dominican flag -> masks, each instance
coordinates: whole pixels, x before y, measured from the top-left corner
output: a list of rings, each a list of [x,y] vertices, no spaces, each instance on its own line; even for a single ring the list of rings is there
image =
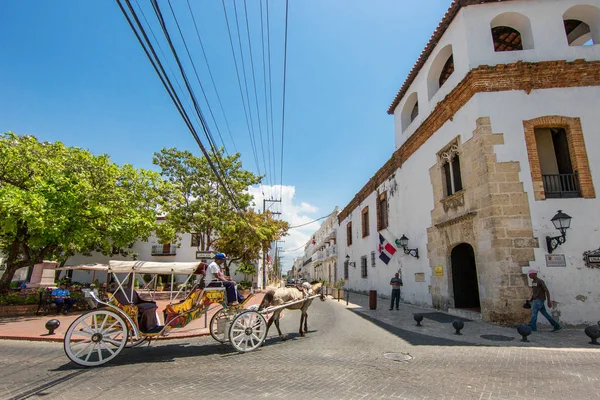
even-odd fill
[[[379,240],[380,242],[378,248],[379,253],[379,258],[387,265],[392,257],[395,253],[396,251],[394,247],[380,234],[379,235]]]

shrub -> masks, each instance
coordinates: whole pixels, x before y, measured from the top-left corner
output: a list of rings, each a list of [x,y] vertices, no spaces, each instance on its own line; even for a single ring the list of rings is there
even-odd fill
[[[38,304],[39,299],[39,295],[37,291],[35,292],[29,292],[24,295],[17,293],[13,292],[9,292],[0,296],[0,305],[29,305]]]
[[[345,281],[344,280],[340,278],[339,280],[334,283],[334,287],[337,289],[343,289],[344,285],[345,285]]]
[[[243,290],[250,289],[252,286],[252,282],[250,281],[239,281],[241,282],[237,283],[237,286],[239,290]]]

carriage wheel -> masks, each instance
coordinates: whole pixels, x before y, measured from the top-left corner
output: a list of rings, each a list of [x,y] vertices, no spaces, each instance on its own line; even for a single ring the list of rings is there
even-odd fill
[[[105,310],[97,310],[85,314],[76,319],[69,327],[65,335],[64,342],[64,350],[69,359],[75,363],[84,366],[99,366],[111,360],[118,355],[127,343],[128,338],[127,325],[121,316],[114,312]]]
[[[209,329],[211,336],[217,341],[221,343],[225,343],[229,341],[228,335],[229,329],[227,326],[222,332],[218,330],[219,323],[223,324],[227,320],[231,321],[231,315],[226,309],[222,309],[215,313],[212,318],[210,322]]]
[[[267,324],[263,316],[257,312],[253,311],[246,311],[236,316],[233,321],[229,330],[229,338],[232,345],[238,352],[248,352],[254,350],[262,345],[266,337],[267,329]]]

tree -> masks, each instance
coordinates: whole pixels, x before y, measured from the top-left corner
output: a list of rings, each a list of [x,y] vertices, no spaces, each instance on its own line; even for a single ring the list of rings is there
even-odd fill
[[[229,260],[226,266],[226,271],[229,272],[229,266],[234,262],[245,262],[250,263],[256,261],[259,257],[261,251],[265,252],[269,247],[272,242],[278,240],[287,234],[290,225],[286,221],[275,220],[270,212],[263,214],[257,213],[250,209],[239,215],[237,213],[232,223],[228,224],[223,227],[218,238],[216,240],[215,247],[220,251],[228,255]]]
[[[67,147],[62,143],[39,142],[34,136],[19,136],[10,132],[0,135],[0,252],[6,256],[7,269],[0,279],[0,290],[7,288],[17,269],[34,265],[46,259],[62,261],[75,253],[88,254],[95,250],[108,255],[118,253],[127,254],[128,250],[137,239],[146,240],[155,228],[157,193],[165,190],[159,175],[154,172],[134,168],[130,165],[119,166],[111,162],[107,155],[94,156],[89,151],[74,147]]]
[[[236,220],[237,212],[227,195],[226,190],[218,181],[205,157],[196,157],[191,152],[168,148],[154,154],[153,163],[161,168],[161,174],[171,185],[170,190],[162,193],[160,197],[160,208],[165,217],[164,223],[159,224],[157,235],[162,243],[177,243],[180,239],[179,234],[186,233],[200,234],[199,247],[202,251],[211,249],[223,229]],[[240,153],[225,157],[221,148],[211,159],[222,175],[235,200],[238,209],[244,210],[250,206],[252,198],[247,189],[251,186],[260,183],[261,178],[242,168]]]
[[[250,276],[251,277],[255,275],[257,271],[255,265],[249,262],[241,262],[237,269],[236,268],[236,273],[242,273],[244,276],[244,280],[248,282],[248,276]]]

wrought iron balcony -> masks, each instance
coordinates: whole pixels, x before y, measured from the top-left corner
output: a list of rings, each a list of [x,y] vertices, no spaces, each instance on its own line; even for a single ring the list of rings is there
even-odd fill
[[[164,245],[153,245],[151,251],[151,255],[154,256],[172,256],[176,255],[176,251],[177,247],[178,246],[170,244],[166,244]]]
[[[542,175],[545,194],[546,198],[576,198],[581,197],[580,187],[577,174],[573,173],[574,174],[562,174]]]

